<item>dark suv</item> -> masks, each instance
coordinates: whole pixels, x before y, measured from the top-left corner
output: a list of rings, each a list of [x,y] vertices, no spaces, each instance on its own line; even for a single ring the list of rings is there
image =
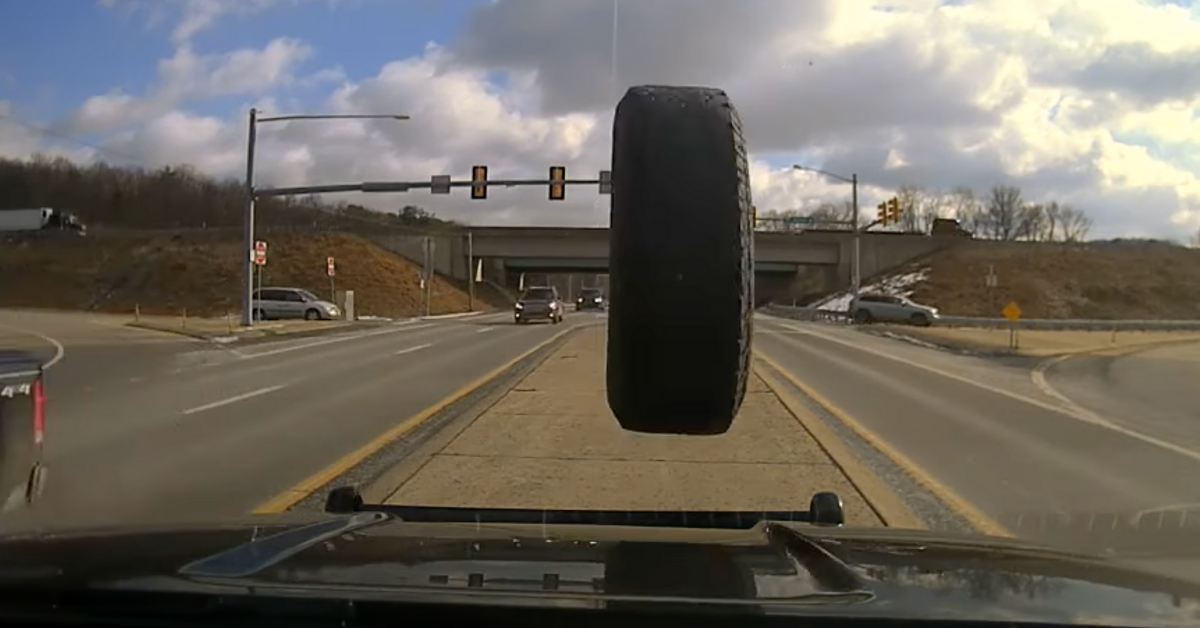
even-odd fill
[[[575,307],[576,311],[587,310],[605,310],[605,300],[602,291],[598,288],[583,288],[576,300]]]
[[[563,304],[555,287],[530,287],[521,295],[514,307],[514,323],[519,324],[531,321],[549,321],[556,324],[562,322],[564,315],[564,309]]]

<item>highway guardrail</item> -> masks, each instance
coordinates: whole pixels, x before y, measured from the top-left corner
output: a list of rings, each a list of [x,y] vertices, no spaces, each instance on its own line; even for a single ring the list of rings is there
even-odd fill
[[[1200,320],[1115,320],[1093,319],[1044,319],[1024,318],[1013,322],[1001,317],[943,316],[933,321],[932,325],[938,327],[986,328],[1015,328],[1025,330],[1130,331],[1200,331]],[[797,307],[771,304],[764,308],[768,314],[799,320],[843,324],[852,322],[848,312],[843,310],[824,310],[816,308]]]

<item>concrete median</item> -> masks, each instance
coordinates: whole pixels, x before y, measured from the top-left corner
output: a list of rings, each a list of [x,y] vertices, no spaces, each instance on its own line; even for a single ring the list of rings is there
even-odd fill
[[[759,375],[753,376],[739,418],[727,434],[706,437],[632,433],[621,429],[608,407],[605,395],[605,328],[596,325],[573,333],[547,358],[449,438],[438,439],[395,472],[389,473],[390,492],[385,501],[412,505],[576,509],[731,510],[804,510],[813,492],[834,491],[843,498],[848,526],[880,526],[886,520],[831,456],[830,449],[817,441]]]

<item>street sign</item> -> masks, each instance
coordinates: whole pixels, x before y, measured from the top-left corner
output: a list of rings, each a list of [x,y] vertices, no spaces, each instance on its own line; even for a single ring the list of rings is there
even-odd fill
[[[1010,302],[1002,309],[1002,316],[1011,322],[1014,322],[1020,318],[1022,313],[1020,308],[1016,302]]]
[[[451,175],[433,175],[431,182],[431,193],[438,194],[449,194],[451,190]]]
[[[335,265],[335,257],[327,257],[327,275],[330,277],[334,277],[336,272]]]
[[[255,264],[261,266],[266,264],[267,258],[267,243],[264,241],[256,241],[255,243],[253,255],[253,260]]]

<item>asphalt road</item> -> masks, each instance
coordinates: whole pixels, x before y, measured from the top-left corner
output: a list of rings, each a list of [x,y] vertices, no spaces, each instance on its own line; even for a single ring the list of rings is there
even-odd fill
[[[569,314],[566,325],[513,326],[505,314],[454,320],[408,321],[366,330],[228,349],[162,334],[129,329],[101,317],[3,313],[0,318],[0,338],[38,347],[50,359],[47,449],[50,478],[39,516],[81,525],[199,519],[244,514],[403,421],[570,326],[596,321],[597,314]],[[1176,569],[1194,575],[1200,546],[1200,445],[1195,445],[1188,392],[1197,370],[1196,345],[1146,350],[1113,359],[1072,358],[1047,370],[1039,382],[1027,364],[953,354],[839,327],[759,316],[755,349],[832,408],[831,425],[851,420],[902,460],[882,455],[865,439],[853,446],[896,487],[917,479],[972,523],[1057,546],[1127,555],[1173,554],[1182,558]]]
[[[63,350],[48,372],[46,461],[51,473],[37,517],[83,525],[199,519],[244,514],[401,422],[570,326],[596,319],[595,314],[571,314],[564,325],[512,325],[507,314],[441,320],[407,321],[350,333],[259,344],[233,350],[74,315],[32,317],[5,313],[0,320],[10,341],[21,327],[26,342],[42,341],[41,349],[51,359]]]
[[[1093,411],[1084,411],[1038,385],[1028,366],[953,354],[858,332],[849,328],[759,317],[756,349],[784,367],[788,372],[912,463],[905,473],[925,478],[959,500],[977,521],[1060,547],[1121,554],[1199,556],[1200,511],[1200,447],[1181,447],[1149,424],[1125,421],[1125,412],[1096,398]],[[1188,422],[1186,375],[1173,373],[1166,356],[1181,356],[1180,349],[1163,349],[1142,353],[1111,366],[1123,387],[1108,389],[1109,398],[1123,398],[1126,404],[1146,404],[1133,393],[1171,400],[1156,404],[1161,420],[1181,430]],[[1197,421],[1193,402],[1190,423]]]
[[[1144,348],[1138,350],[1108,354],[1075,356],[1050,366],[1044,373],[1045,385],[1081,408],[1104,416],[1124,426],[1200,451],[1200,369],[1200,342]]]

